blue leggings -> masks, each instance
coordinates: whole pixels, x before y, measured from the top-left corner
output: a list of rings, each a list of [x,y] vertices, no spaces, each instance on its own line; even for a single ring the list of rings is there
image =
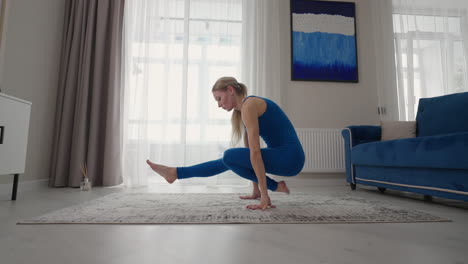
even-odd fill
[[[258,183],[257,178],[250,161],[250,150],[247,148],[233,148],[225,151],[222,159],[215,160],[188,167],[177,167],[177,175],[178,179],[182,179],[194,177],[207,177],[216,175],[226,171],[231,170],[238,175],[244,178],[252,181]],[[295,176],[302,170],[305,158],[302,148],[298,152],[296,148],[265,148],[261,149],[262,156],[265,167],[266,173],[282,176]],[[276,191],[278,184],[276,181],[266,176],[267,188],[272,191]]]

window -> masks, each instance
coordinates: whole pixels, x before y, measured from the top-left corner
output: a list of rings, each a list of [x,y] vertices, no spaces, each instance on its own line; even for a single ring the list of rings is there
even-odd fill
[[[130,186],[145,186],[149,183],[164,182],[162,178],[155,175],[143,161],[148,158],[169,166],[186,166],[219,158],[229,145],[231,129],[230,114],[219,108],[211,93],[212,84],[221,76],[239,76],[241,72],[242,14],[242,0],[134,0],[126,2],[125,17],[125,115],[124,163],[125,183]],[[221,183],[238,184],[241,179],[233,174],[226,173],[221,177],[210,177],[203,180],[197,179],[196,183],[202,184]],[[188,179],[183,184],[190,184],[192,180]]]
[[[467,90],[467,79],[466,57],[462,33],[462,17],[458,16],[426,15],[395,13],[393,17],[395,53],[397,71],[400,112],[400,120],[414,120],[417,110],[419,98],[438,96]]]
[[[158,1],[153,5],[148,5],[149,10],[144,10],[147,20],[136,20],[135,32],[132,33],[131,72],[129,83],[132,96],[139,96],[145,92],[149,102],[147,112],[148,127],[147,135],[153,142],[192,143],[220,140],[220,135],[224,135],[224,140],[229,141],[229,134],[224,131],[230,131],[229,114],[219,110],[211,94],[211,88],[217,78],[226,75],[239,77],[240,69],[242,26],[242,1],[176,0],[178,1]],[[141,110],[141,106],[130,107],[129,118],[132,125],[129,131],[129,138],[138,138]],[[130,98],[131,103],[136,100]]]

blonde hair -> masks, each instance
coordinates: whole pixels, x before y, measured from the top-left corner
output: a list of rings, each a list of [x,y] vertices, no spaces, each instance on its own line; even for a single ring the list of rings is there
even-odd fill
[[[233,77],[222,77],[217,80],[213,86],[212,91],[226,91],[228,86],[232,86],[234,88],[236,95],[244,97],[247,96],[247,88],[245,84],[240,83]],[[240,140],[242,138],[244,129],[240,111],[234,109],[232,115],[231,119],[232,129],[232,136],[231,143],[234,147]]]

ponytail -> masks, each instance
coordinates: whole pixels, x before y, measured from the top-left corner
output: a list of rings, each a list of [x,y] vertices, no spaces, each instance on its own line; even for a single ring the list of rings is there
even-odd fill
[[[211,91],[219,90],[226,91],[228,86],[232,86],[235,90],[236,94],[243,97],[247,96],[247,89],[246,85],[238,82],[235,78],[231,77],[223,77],[218,79],[214,85]],[[231,145],[234,146],[242,139],[244,130],[243,121],[242,122],[241,112],[235,109],[234,108],[231,119],[232,129]]]

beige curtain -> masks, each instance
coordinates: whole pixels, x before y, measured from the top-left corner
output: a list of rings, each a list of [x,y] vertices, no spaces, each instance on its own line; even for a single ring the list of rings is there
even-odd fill
[[[3,69],[4,53],[6,41],[7,22],[8,20],[8,13],[10,2],[10,0],[0,0],[0,92],[1,92],[3,81]]]
[[[54,141],[49,186],[54,187],[78,187],[83,178],[80,171],[81,164],[86,163],[88,170],[88,175],[95,186],[110,186],[122,183],[121,161],[121,47],[124,0],[67,0],[63,35],[55,122]]]

